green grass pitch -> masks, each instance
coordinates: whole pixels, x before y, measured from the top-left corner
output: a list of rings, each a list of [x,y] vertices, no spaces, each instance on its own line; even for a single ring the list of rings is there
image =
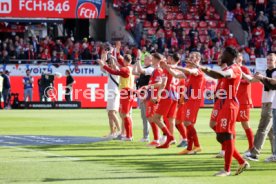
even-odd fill
[[[144,143],[139,143],[142,133],[142,124],[139,110],[133,110],[134,130],[134,142],[122,142],[118,141],[102,142],[79,145],[53,146],[5,147],[0,147],[0,183],[61,183],[124,184],[166,183],[173,184],[213,184],[220,183],[229,184],[248,183],[253,184],[257,183],[268,184],[276,183],[276,163],[264,163],[263,160],[271,154],[269,142],[267,139],[259,162],[251,162],[251,169],[238,176],[234,176],[223,178],[218,178],[211,176],[216,172],[223,168],[223,160],[213,158],[220,148],[219,144],[215,141],[215,135],[208,126],[211,109],[201,109],[199,113],[198,119],[196,127],[199,133],[199,137],[203,150],[200,154],[188,156],[180,156],[176,154],[182,150],[173,145],[170,149],[164,150],[159,150],[152,148],[146,147]],[[89,110],[27,110],[0,111],[0,135],[47,135],[70,136],[87,136],[100,137],[108,133],[108,124],[106,110],[96,110]],[[236,144],[239,151],[244,152],[247,148],[247,141],[241,126],[237,122],[237,140]],[[256,131],[260,114],[260,109],[253,109],[251,112],[251,122],[254,132]],[[234,159],[232,167],[232,173],[233,175],[237,167],[237,163]],[[180,136],[176,134],[177,140]]]

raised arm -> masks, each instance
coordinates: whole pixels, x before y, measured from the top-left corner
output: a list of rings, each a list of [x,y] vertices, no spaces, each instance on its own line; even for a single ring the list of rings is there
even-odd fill
[[[178,78],[186,78],[186,76],[183,72],[179,73],[181,72],[176,72],[175,70],[171,68],[172,67],[166,64],[163,64],[163,68],[165,68],[173,77]]]
[[[145,69],[142,67],[141,60],[139,57],[137,60],[137,65],[136,63],[137,69],[137,71],[141,74],[145,74]]]
[[[188,68],[184,67],[186,68],[178,66],[174,68],[176,69],[184,73],[184,74],[193,75],[197,76],[198,74],[198,69],[195,68],[193,69]]]
[[[248,81],[246,82],[251,83],[260,82],[260,80],[250,75],[243,73],[242,72],[242,76],[243,80]]]
[[[139,76],[141,74],[138,72],[137,65],[138,64],[135,64],[132,72],[133,75]]]
[[[119,69],[121,70],[115,69],[113,69],[105,64],[104,63],[102,60],[99,60],[98,62],[101,67],[109,73],[113,75],[118,75],[125,78],[129,77],[130,73],[130,72],[127,67],[123,67]]]

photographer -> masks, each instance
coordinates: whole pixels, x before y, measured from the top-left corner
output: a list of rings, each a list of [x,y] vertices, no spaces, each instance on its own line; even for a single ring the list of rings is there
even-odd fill
[[[47,102],[49,97],[50,90],[53,90],[54,88],[54,82],[55,76],[59,78],[61,77],[61,74],[59,73],[52,74],[48,73],[42,73],[40,84],[43,92],[42,101]],[[53,97],[55,97],[54,95]],[[56,98],[55,100],[57,100]]]
[[[28,97],[28,101],[32,101],[33,93],[33,84],[34,80],[32,76],[30,75],[30,71],[28,68],[26,71],[26,75],[27,76],[23,77],[24,93],[24,100],[26,103]]]
[[[68,70],[67,69],[65,73],[66,75],[66,89],[65,98],[66,102],[70,102],[71,101],[71,97],[72,87],[75,82],[75,81],[71,75],[70,71]]]

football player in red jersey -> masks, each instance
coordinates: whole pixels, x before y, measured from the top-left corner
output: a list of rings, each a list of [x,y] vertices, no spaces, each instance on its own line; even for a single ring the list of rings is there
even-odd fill
[[[122,138],[123,141],[131,141],[133,140],[132,127],[132,120],[130,116],[130,110],[131,110],[134,98],[134,93],[133,89],[134,85],[134,77],[132,73],[133,68],[131,65],[132,59],[131,55],[126,54],[124,57],[120,56],[118,56],[118,62],[121,66],[120,69],[113,69],[106,64],[101,60],[98,62],[101,67],[109,73],[113,75],[119,75],[120,77],[119,85],[120,93],[120,106],[119,110],[121,118],[124,123],[124,127],[126,132],[126,137]]]
[[[215,101],[213,109],[211,114],[210,121],[209,125],[211,129],[213,129],[216,134],[216,123],[218,115],[222,105],[222,103],[221,99],[217,98],[216,95],[215,96]],[[217,84],[217,86],[214,94],[215,94],[219,93],[222,88],[222,79],[218,79]],[[223,72],[227,67],[227,64],[225,63],[221,63],[221,54],[218,59],[218,64],[221,68]],[[216,156],[216,158],[223,158],[224,156],[225,150],[222,144],[222,148],[221,150]]]
[[[169,131],[173,134],[174,130],[174,126],[175,126],[181,135],[183,140],[178,147],[186,147],[187,143],[186,129],[185,128],[183,123],[184,119],[182,114],[183,110],[184,102],[185,81],[186,75],[185,77],[184,73],[174,69],[171,69],[177,67],[180,61],[180,55],[175,53],[168,58],[168,64],[164,63],[162,63],[162,67],[167,71],[173,76],[173,80],[171,85],[173,89],[172,97],[173,101],[173,105],[170,107],[168,115],[163,119],[167,118],[169,122],[169,126],[166,126],[171,130]],[[182,97],[181,99],[179,98]]]
[[[158,103],[158,107],[153,117],[153,120],[158,126],[162,131],[163,133],[167,138],[164,144],[160,145],[155,148],[169,148],[170,144],[174,141],[174,137],[173,136],[166,125],[162,122],[161,121],[161,117],[168,117],[170,110],[173,105],[173,98],[176,92],[172,84],[174,79],[172,75],[165,69],[163,70],[162,79],[162,84],[157,94],[159,102]],[[161,55],[159,61],[164,60],[159,64],[161,65],[166,61],[165,60]]]
[[[143,98],[146,98],[146,116],[148,120],[150,123],[153,133],[154,140],[147,145],[156,147],[160,145],[159,142],[159,133],[157,125],[153,122],[153,116],[155,113],[157,109],[158,105],[156,102],[157,100],[157,94],[162,83],[162,74],[163,70],[160,67],[160,55],[156,53],[155,53],[153,54],[152,55],[152,63],[154,70],[150,78],[149,83],[148,85],[142,87],[137,91],[142,91],[146,90],[147,92],[146,94],[148,95]]]
[[[211,77],[217,79],[222,79],[221,83],[222,89],[224,89],[223,93],[216,94],[222,101],[222,107],[218,114],[216,127],[217,137],[218,142],[224,145],[225,151],[225,161],[224,170],[221,171],[215,174],[215,176],[227,176],[231,175],[230,170],[233,156],[239,163],[239,167],[237,170],[235,175],[241,174],[245,170],[250,167],[249,163],[244,160],[235,147],[235,126],[238,113],[239,109],[239,104],[237,98],[237,93],[240,82],[242,78],[242,72],[238,64],[235,63],[238,53],[236,49],[232,47],[226,47],[221,57],[221,62],[227,64],[227,68],[223,71],[216,71],[204,66],[197,65],[202,71]]]
[[[254,145],[254,134],[249,124],[250,114],[250,108],[254,107],[253,106],[251,95],[251,83],[249,83],[246,79],[242,79],[237,93],[237,98],[239,102],[239,110],[237,118],[237,122],[241,122],[243,128],[246,134],[248,141],[249,146],[248,149],[249,150],[253,149]],[[240,67],[243,73],[247,75],[252,75],[250,71],[247,67],[243,65],[243,56],[240,52],[237,57],[236,62]]]
[[[186,101],[184,105],[185,107],[183,112],[184,114],[184,123],[187,129],[187,133],[188,143],[187,149],[186,149],[179,153],[180,154],[194,154],[201,151],[201,150],[196,130],[194,126],[196,122],[199,109],[203,99],[203,95],[205,83],[205,77],[203,72],[199,69],[193,66],[192,64],[188,69],[188,67],[182,68],[184,67],[175,67],[175,69],[182,71],[184,74],[189,75],[186,82],[187,83],[186,88],[187,86],[186,97]],[[199,64],[201,60],[201,54],[197,52],[192,52],[189,56],[189,62],[192,63]]]

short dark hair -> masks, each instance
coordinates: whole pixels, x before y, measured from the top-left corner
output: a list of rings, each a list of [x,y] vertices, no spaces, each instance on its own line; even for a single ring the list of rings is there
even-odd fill
[[[233,57],[237,57],[239,52],[238,51],[237,49],[231,46],[229,46],[225,48],[225,51],[232,55]]]
[[[160,60],[162,59],[162,55],[158,53],[153,53],[152,56],[154,58]]]
[[[70,70],[67,69],[65,72],[69,74],[71,74]]]
[[[26,73],[31,71],[28,69],[27,68]]]
[[[237,57],[239,52],[238,52],[236,48],[229,46],[225,48],[222,56],[221,61],[222,63],[226,63],[233,62],[236,57]]]
[[[181,58],[180,54],[176,53],[175,53],[171,56],[172,58],[175,62],[178,62]]]

